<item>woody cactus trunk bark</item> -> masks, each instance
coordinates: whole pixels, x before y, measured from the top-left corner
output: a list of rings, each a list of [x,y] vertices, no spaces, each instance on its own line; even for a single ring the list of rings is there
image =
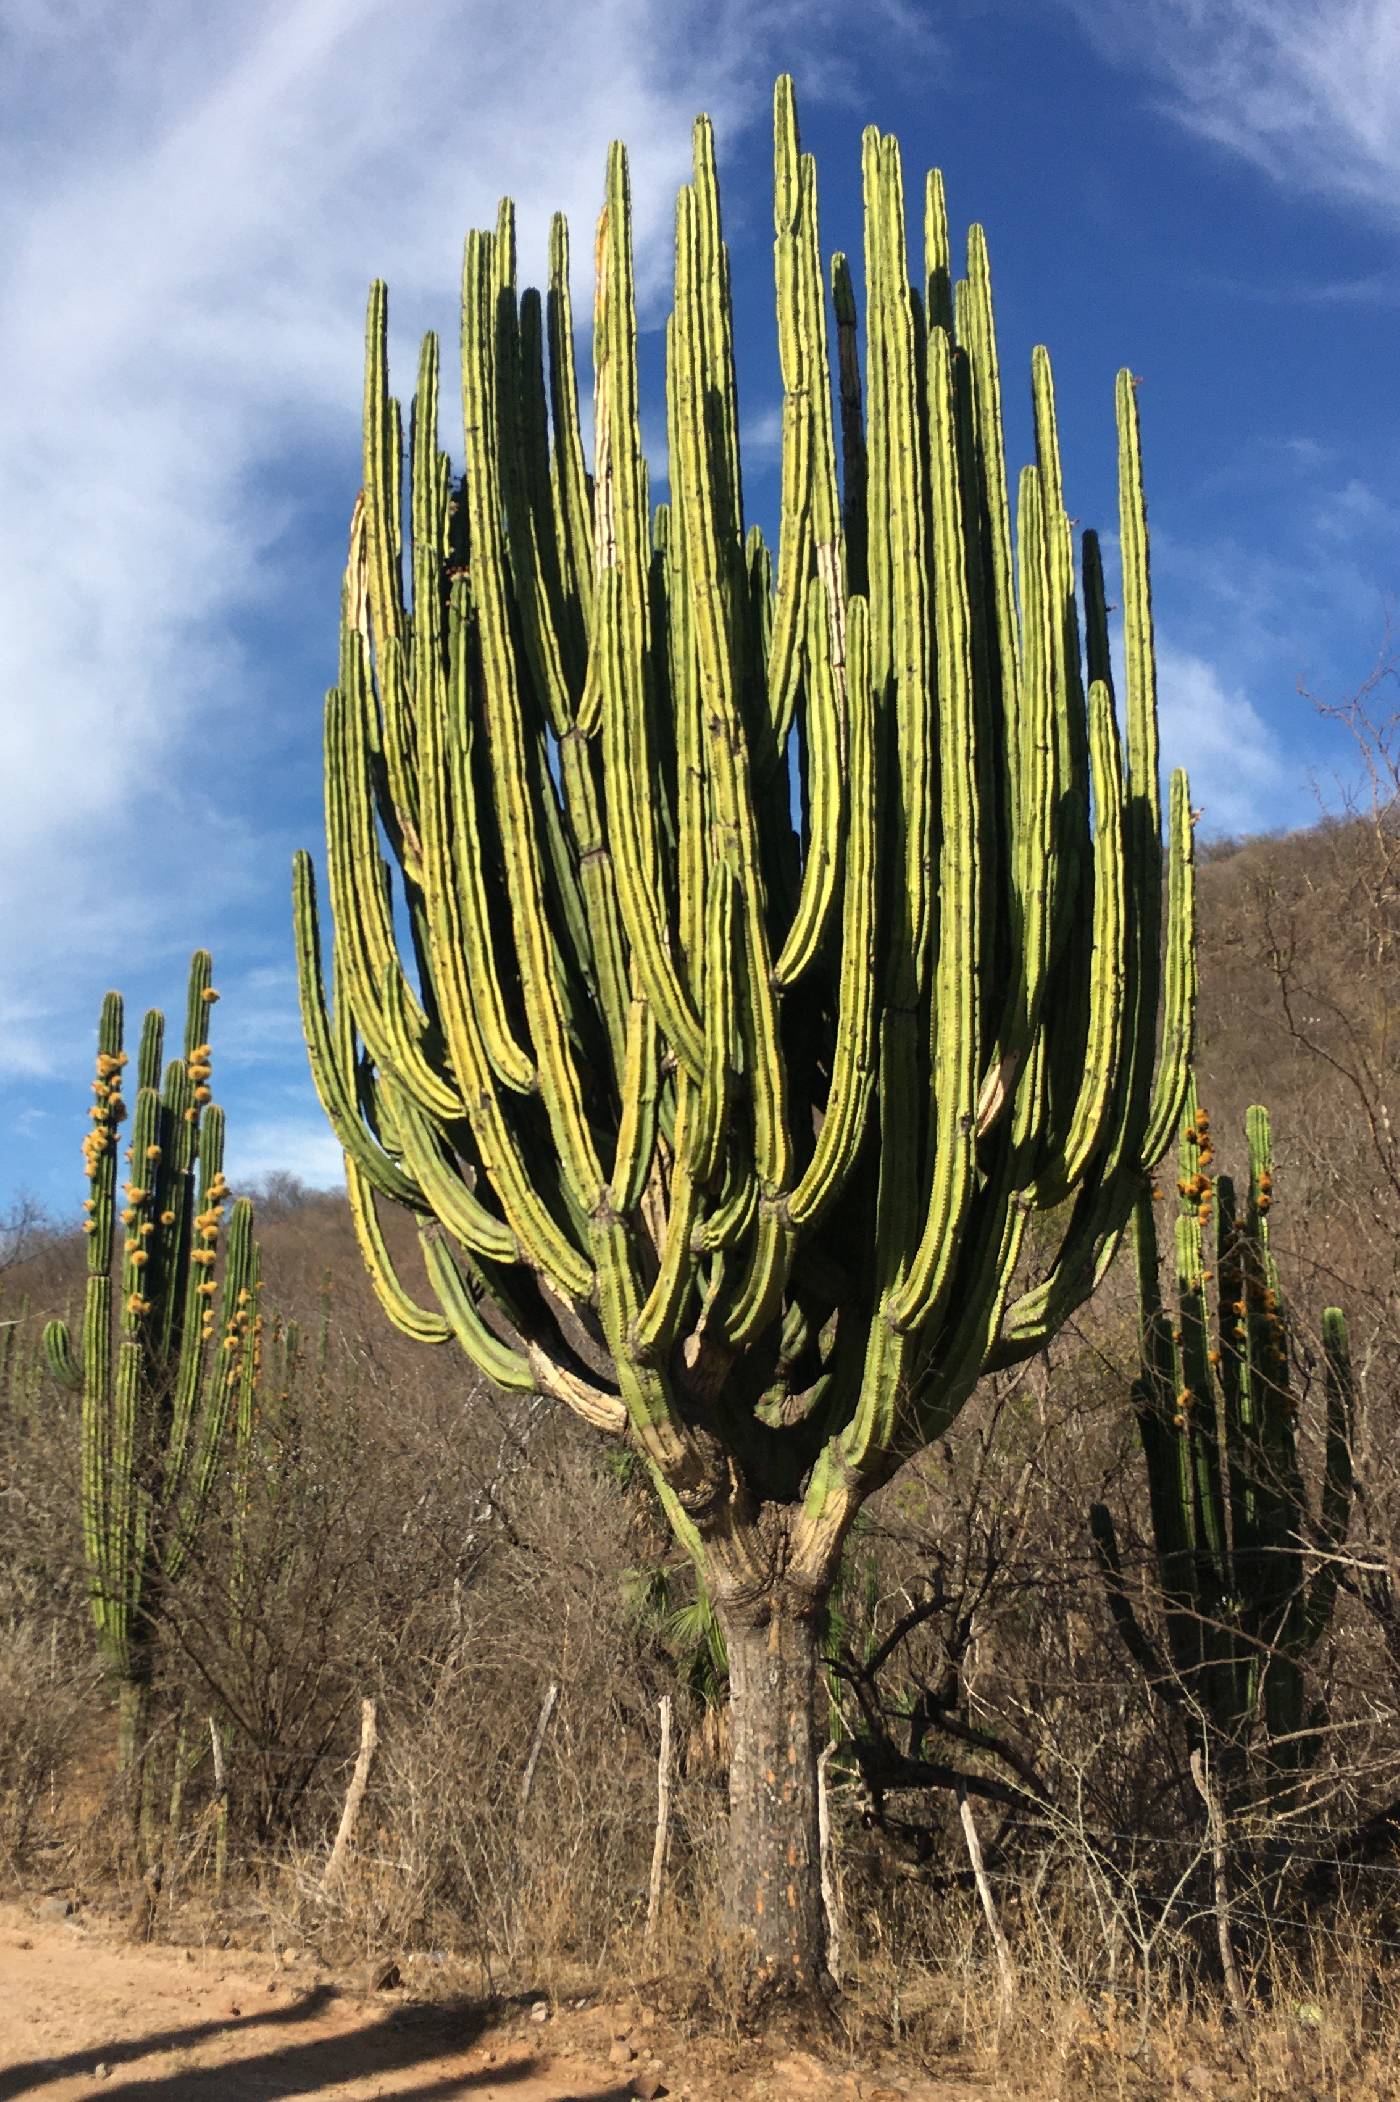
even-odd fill
[[[552,1396],[643,1456],[677,1535],[702,1566],[734,1659],[730,1910],[768,1983],[814,1993],[823,1981],[812,1698],[818,1629],[843,1538],[862,1500],[953,1419],[983,1371],[1030,1356],[1084,1298],[1114,1253],[1139,1182],[1180,1119],[1193,1007],[1191,831],[1185,779],[1173,782],[1166,917],[1147,546],[1134,384],[1118,380],[1126,749],[1116,719],[1099,548],[1085,536],[1083,642],[1047,354],[1032,359],[1036,460],[1021,473],[1013,540],[986,243],[976,227],[955,285],[940,178],[927,179],[921,282],[909,283],[900,156],[895,140],[866,132],[864,357],[847,261],[833,256],[827,304],[813,160],[800,151],[791,83],[775,92],[775,263],[783,406],[777,554],[744,516],[730,284],[710,124],[700,118],[676,221],[675,302],[666,333],[669,500],[653,506],[642,448],[628,160],[613,147],[596,247],[592,472],[580,424],[566,226],[554,220],[547,297],[517,291],[513,208],[467,240],[462,299],[463,475],[438,450],[438,343],[423,344],[402,497],[400,409],[387,393],[385,288],[369,299],[363,480],[344,583],[340,680],[326,702],[326,797],[334,1000],[327,1001],[311,862],[297,859],[294,896],[305,1029],[320,1099],[340,1138],[364,1257],[390,1317],[425,1342],[457,1341],[487,1380]],[[383,1198],[416,1215],[428,1288],[403,1281],[380,1228]],[[834,320],[839,368],[840,458],[829,342]],[[1041,1260],[1021,1261],[1033,1214]]]
[[[103,1001],[89,1130],[85,1138],[87,1274],[80,1348],[63,1321],[50,1322],[43,1339],[51,1373],[81,1395],[82,1532],[91,1610],[101,1657],[119,1688],[119,1766],[128,1771],[141,1755],[151,1675],[152,1647],[163,1588],[179,1579],[209,1505],[231,1415],[247,1407],[258,1359],[258,1258],[248,1200],[233,1203],[219,1279],[219,1240],[229,1193],[223,1174],[223,1114],[211,1099],[210,1017],[216,1000],[209,955],[201,949],[191,959],[183,1054],[162,1067],[165,1020],[159,1010],[146,1013],[140,1040],[126,1179],[118,1191],[118,1134],[127,1117],[122,997],[111,991]]]

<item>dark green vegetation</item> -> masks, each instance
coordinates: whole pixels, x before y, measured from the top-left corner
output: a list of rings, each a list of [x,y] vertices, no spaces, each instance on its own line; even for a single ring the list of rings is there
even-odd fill
[[[1160,1258],[1153,1209],[1161,1189],[1141,1196],[1134,1217],[1143,1362],[1135,1390],[1171,1667],[1156,1657],[1126,1597],[1113,1520],[1105,1505],[1094,1505],[1089,1518],[1126,1647],[1166,1698],[1184,1703],[1212,1760],[1231,1790],[1265,1778],[1270,1764],[1287,1771],[1310,1756],[1325,1718],[1307,1713],[1304,1662],[1326,1633],[1336,1597],[1339,1553],[1346,1545],[1352,1488],[1353,1386],[1345,1319],[1335,1306],[1323,1310],[1317,1332],[1323,1393],[1324,1445],[1318,1512],[1310,1510],[1300,1456],[1287,1301],[1270,1239],[1274,1168],[1268,1112],[1257,1104],[1247,1114],[1248,1176],[1242,1205],[1231,1176],[1211,1174],[1215,1148],[1208,1117],[1192,1100],[1182,1136],[1175,1243],[1176,1301],[1168,1312],[1159,1295]]]

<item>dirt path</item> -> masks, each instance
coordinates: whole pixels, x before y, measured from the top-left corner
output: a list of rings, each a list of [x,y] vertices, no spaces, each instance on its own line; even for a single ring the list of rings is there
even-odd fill
[[[100,2096],[107,2102],[272,2102],[272,2098],[315,2095],[329,2102],[364,2102],[380,2096],[415,2102],[631,2102],[669,2095],[673,2102],[734,2102],[742,2095],[782,2102],[950,2102],[971,2092],[826,2067],[800,2052],[744,2073],[703,2065],[703,2047],[658,2037],[644,2010],[563,2012],[538,2008],[489,2022],[478,2002],[415,1998],[411,1989],[356,1990],[302,1963],[286,1965],[243,1951],[183,1950],[127,1943],[83,1917],[59,1918],[21,1904],[0,1905],[0,2102],[31,2096],[53,2102]]]

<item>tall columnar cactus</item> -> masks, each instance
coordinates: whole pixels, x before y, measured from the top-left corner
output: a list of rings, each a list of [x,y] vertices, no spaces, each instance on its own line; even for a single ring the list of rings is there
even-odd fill
[[[744,513],[729,277],[710,124],[701,118],[676,220],[675,305],[666,330],[669,500],[654,507],[642,442],[626,152],[612,148],[596,248],[593,463],[584,462],[565,223],[553,222],[547,298],[517,290],[513,208],[467,240],[462,299],[464,474],[438,448],[438,342],[424,341],[409,428],[407,505],[400,410],[388,393],[386,290],[373,287],[367,328],[363,488],[351,528],[337,683],[324,720],[334,1007],[326,998],[311,862],[299,856],[294,885],[304,1023],[320,1099],[345,1149],[349,1194],[367,1264],[391,1318],[424,1341],[457,1340],[486,1379],[552,1395],[642,1454],[677,1533],[704,1566],[734,1671],[730,1905],[768,1971],[809,1990],[821,1969],[811,1702],[820,1613],[843,1537],[863,1499],[954,1417],[983,1371],[1031,1355],[1090,1290],[1117,1246],[1136,1188],[1180,1120],[1194,999],[1190,827],[1185,779],[1173,782],[1166,915],[1147,544],[1134,381],[1117,385],[1127,754],[1116,723],[1099,546],[1085,535],[1083,643],[1047,353],[1032,357],[1036,460],[1021,473],[1013,541],[986,242],[975,227],[955,285],[940,178],[927,179],[921,279],[910,284],[897,142],[866,132],[864,360],[847,259],[833,257],[827,309],[814,175],[785,79],[775,94],[775,266],[784,407],[777,554]],[[428,1290],[405,1280],[380,1227],[380,1198],[416,1215]],[[1028,1218],[1050,1215],[1040,1271],[1020,1261]],[[839,446],[829,343],[834,319],[839,369]]]
[[[1118,1625],[1133,1656],[1167,1698],[1182,1702],[1232,1785],[1268,1768],[1295,1768],[1311,1750],[1304,1664],[1329,1624],[1336,1591],[1335,1556],[1347,1534],[1351,1495],[1351,1376],[1345,1319],[1338,1308],[1325,1308],[1321,1321],[1326,1444],[1316,1511],[1311,1508],[1299,1453],[1288,1312],[1269,1236],[1273,1175],[1268,1112],[1256,1105],[1246,1113],[1250,1181],[1242,1208],[1230,1177],[1214,1174],[1209,1120],[1191,1092],[1182,1136],[1175,1240],[1176,1308],[1169,1316],[1160,1295],[1158,1242],[1150,1196],[1138,1199],[1135,1216],[1142,1364],[1134,1395],[1147,1470],[1150,1508],[1170,1665],[1158,1656],[1129,1604],[1113,1522],[1105,1506],[1095,1506],[1090,1523]]]
[[[130,1765],[140,1738],[161,1589],[180,1576],[209,1501],[231,1412],[252,1374],[256,1345],[256,1249],[248,1200],[232,1203],[220,1273],[219,1246],[229,1194],[222,1170],[224,1116],[211,1100],[209,1026],[215,993],[208,953],[196,951],[191,964],[183,1054],[162,1068],[164,1016],[147,1012],[140,1041],[126,1176],[119,1189],[119,1131],[127,1119],[122,998],[112,991],[102,1005],[90,1132],[85,1137],[87,1277],[80,1349],[62,1321],[49,1324],[44,1341],[53,1373],[82,1394],[82,1527],[92,1612],[100,1650],[121,1691],[121,1764]]]

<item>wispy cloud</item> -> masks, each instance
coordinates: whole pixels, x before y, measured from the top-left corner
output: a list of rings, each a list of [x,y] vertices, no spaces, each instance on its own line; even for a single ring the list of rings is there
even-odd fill
[[[1203,831],[1209,836],[1248,834],[1275,829],[1294,818],[1295,770],[1280,763],[1278,735],[1242,690],[1230,684],[1208,659],[1185,651],[1159,648],[1158,678],[1161,733],[1165,764],[1189,767],[1193,802],[1201,810]]]
[[[246,1190],[272,1175],[287,1174],[315,1189],[339,1187],[345,1176],[341,1151],[323,1119],[288,1116],[230,1122],[225,1167],[234,1190]]]
[[[392,282],[398,371],[412,371],[412,338],[427,324],[453,332],[452,294],[465,226],[489,222],[502,191],[517,198],[523,266],[538,274],[551,210],[568,212],[586,277],[607,141],[625,136],[632,155],[640,279],[653,294],[664,278],[672,199],[688,158],[690,116],[707,106],[729,137],[763,111],[780,57],[810,52],[817,84],[842,90],[835,1],[800,10],[789,0],[600,0],[585,9],[552,0],[505,12],[473,0],[406,0],[389,16],[377,0],[242,0],[211,10],[171,0],[8,0],[0,27],[0,231],[8,260],[0,300],[8,372],[0,406],[0,561],[8,605],[0,642],[6,761],[0,771],[0,895],[29,905],[0,919],[0,1052],[14,1072],[50,1063],[79,973],[84,1031],[94,982],[139,945],[145,962],[209,941],[270,881],[264,811],[225,806],[221,788],[239,746],[280,735],[255,625],[284,616],[309,565],[307,511],[353,480],[359,312],[372,273]],[[898,35],[898,10],[887,0],[875,16]]]
[[[1400,14],[1392,0],[1154,0],[1066,0],[1087,33],[1111,56],[1145,67],[1165,85],[1168,110],[1192,131],[1249,160],[1274,177],[1304,189],[1356,203],[1393,222],[1400,214]]]

